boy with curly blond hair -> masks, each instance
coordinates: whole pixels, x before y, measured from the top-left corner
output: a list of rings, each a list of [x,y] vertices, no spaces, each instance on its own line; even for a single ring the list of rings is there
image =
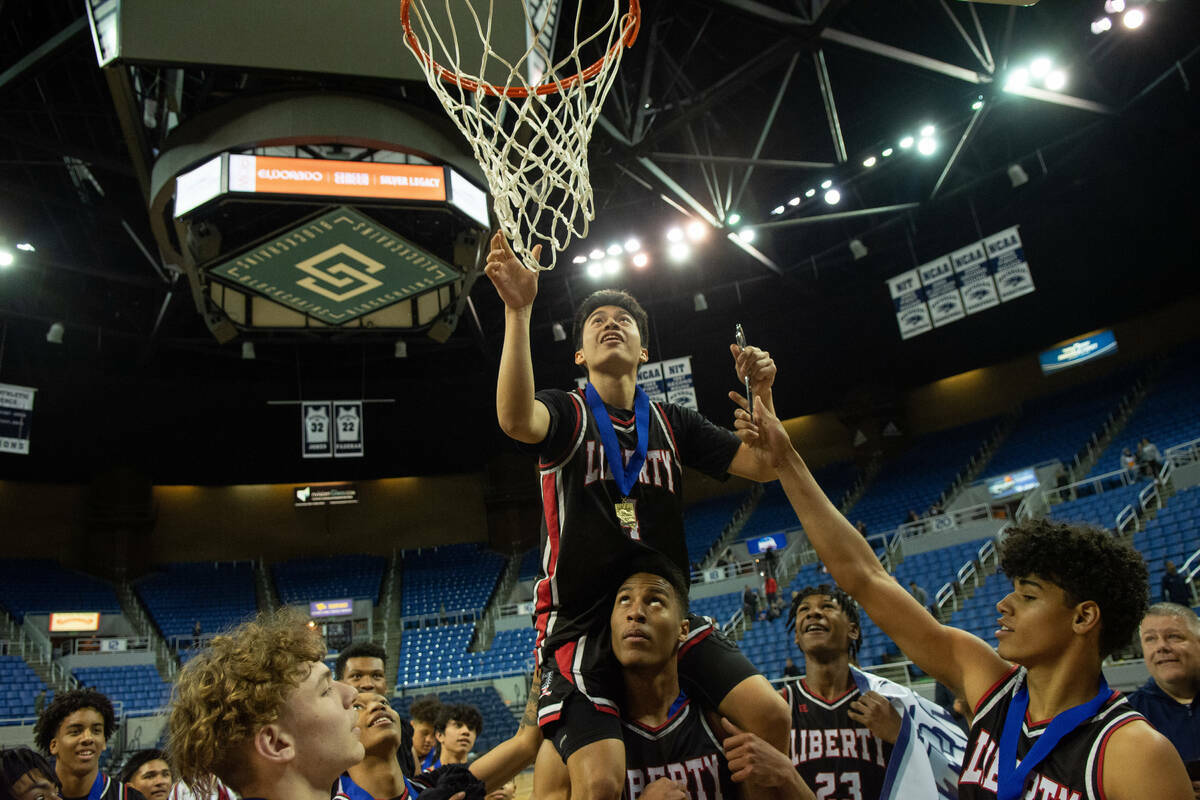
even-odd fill
[[[349,685],[336,682],[322,659],[326,651],[322,639],[301,613],[287,609],[263,614],[224,635],[215,637],[208,648],[189,662],[180,673],[169,719],[169,753],[182,781],[206,793],[214,776],[249,800],[327,800],[338,775],[363,759],[364,751],[357,735],[357,712],[351,707],[357,692]]]

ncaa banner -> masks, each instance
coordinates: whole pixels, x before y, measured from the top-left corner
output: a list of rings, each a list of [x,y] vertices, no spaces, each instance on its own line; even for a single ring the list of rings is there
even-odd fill
[[[966,316],[959,290],[958,278],[948,256],[943,256],[935,261],[919,266],[917,270],[924,287],[932,324],[937,327],[959,320]]]
[[[670,360],[666,360],[661,363],[668,402],[673,403],[694,410],[699,410],[694,385],[690,356]]]
[[[333,423],[331,416],[331,403],[327,401],[309,401],[301,403],[302,431],[302,454],[304,458],[330,458],[333,453],[331,438]]]
[[[983,242],[977,242],[951,253],[948,258],[959,280],[961,298],[963,302],[965,313],[972,314],[998,305],[1000,301],[992,271]]]
[[[0,383],[0,453],[28,455],[30,451],[30,439],[35,388]]]
[[[335,458],[358,457],[364,456],[363,421],[363,405],[361,401],[335,401],[333,405],[336,413],[335,426],[335,445],[334,454]]]
[[[1030,293],[1035,290],[1028,262],[1026,261],[1017,225],[987,238],[984,243],[988,255],[990,271],[994,273],[1000,300],[1005,302]]]
[[[924,292],[917,270],[913,269],[887,280],[889,290],[893,303],[901,338],[906,339],[930,331],[933,327],[928,306],[925,301]]]
[[[647,395],[651,402],[665,402],[669,399],[664,382],[664,375],[663,362],[652,362],[640,366],[637,373],[637,383]]]

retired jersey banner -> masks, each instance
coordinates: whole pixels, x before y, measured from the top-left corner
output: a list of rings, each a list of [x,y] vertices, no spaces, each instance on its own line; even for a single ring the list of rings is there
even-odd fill
[[[668,402],[694,410],[699,410],[695,390],[690,356],[662,361],[662,368]]]
[[[902,340],[930,331],[933,326],[918,272],[913,269],[887,280]]]
[[[1000,301],[993,276],[983,243],[978,242],[955,251],[948,256],[959,280],[961,296],[966,314],[972,314],[998,305]]]
[[[30,438],[35,388],[0,383],[0,453],[28,455],[30,451]]]
[[[353,457],[362,457],[364,453],[363,422],[363,405],[361,401],[334,401],[335,419],[335,443],[334,456],[338,458]]]
[[[989,260],[989,269],[994,275],[1000,299],[1005,302],[1035,291],[1029,266],[1025,257],[1017,225],[1002,232],[987,238],[984,242]]]
[[[958,278],[947,255],[917,268],[924,289],[932,323],[936,328],[958,320],[966,316],[959,290]]]
[[[331,412],[331,403],[327,401],[306,401],[301,403],[302,431],[302,453],[304,458],[329,458],[333,455],[332,438],[333,422]]]

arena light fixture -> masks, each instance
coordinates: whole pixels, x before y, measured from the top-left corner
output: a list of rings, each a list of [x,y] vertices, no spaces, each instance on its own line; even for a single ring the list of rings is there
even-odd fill
[[[1029,182],[1029,177],[1027,173],[1020,164],[1013,164],[1008,168],[1007,173],[1013,188],[1017,188]]]
[[[681,263],[685,261],[689,258],[691,251],[687,244],[682,242],[673,243],[669,248],[668,253],[672,261],[677,263]]]
[[[810,188],[806,190],[805,195],[806,198],[811,198],[815,196],[816,192],[816,188]]]
[[[11,251],[5,250],[0,250],[0,267],[9,267],[15,262],[15,256]]]
[[[780,215],[784,213],[785,209],[784,205],[781,205],[774,208],[771,213],[774,215]]]
[[[573,258],[573,263],[578,264],[582,264],[588,262],[588,257],[585,255],[578,255]]]
[[[641,250],[641,242],[636,238],[630,237],[624,244],[624,249],[626,253],[634,253]]]
[[[972,110],[978,110],[982,108],[984,104],[982,97],[973,102],[972,107],[971,105]]]
[[[1122,15],[1122,22],[1125,27],[1129,29],[1136,29],[1141,27],[1146,20],[1145,12],[1140,8],[1131,8]]]
[[[1044,80],[1045,87],[1052,91],[1060,91],[1066,87],[1067,83],[1067,73],[1063,70],[1054,70],[1047,74]]]
[[[1034,78],[1041,79],[1050,73],[1053,67],[1053,61],[1048,57],[1044,56],[1040,56],[1033,59],[1030,64],[1029,71],[1030,75]]]
[[[740,241],[748,244],[754,242],[756,238],[756,231],[752,228],[746,227],[748,228],[743,228],[736,234]]]
[[[736,212],[733,212],[728,215],[726,222],[730,225],[736,225],[740,222],[742,218],[740,214]]]
[[[16,248],[19,250],[26,252],[35,252],[36,248],[32,243],[27,242],[17,243]]]
[[[922,137],[918,143],[917,148],[919,153],[924,156],[930,156],[937,150],[938,144],[935,139],[928,137]]]
[[[825,202],[830,205],[835,205],[840,202],[841,196],[839,190],[830,188],[825,194],[824,197]]]
[[[610,256],[619,256],[623,251],[622,247],[619,243],[614,243],[609,245],[606,252]]]
[[[604,262],[604,272],[609,275],[615,275],[620,272],[621,264],[619,260],[615,259],[609,259]]]
[[[1106,0],[1104,7],[1107,14],[1118,14],[1124,11],[1126,7],[1125,0]]]
[[[564,328],[562,324],[556,321],[552,326],[552,334],[554,342],[561,342],[566,340],[567,336]]]
[[[687,227],[687,236],[691,241],[696,242],[703,240],[708,235],[708,227],[705,223],[698,221],[691,221]]]
[[[1112,27],[1112,19],[1106,16],[1096,20],[1091,23],[1091,29],[1092,33],[1098,35],[1110,30]]]
[[[673,227],[668,230],[666,236],[669,241],[675,243],[682,242],[685,236],[682,228],[677,227]]]
[[[590,252],[589,256],[592,261],[597,261],[603,258],[605,254],[603,250],[595,249]]]
[[[820,185],[821,189],[828,190],[832,185],[832,179],[825,179]]]
[[[936,132],[935,126],[931,124],[927,124],[921,127],[920,132],[919,131],[921,137],[926,138],[933,137]]]
[[[647,253],[643,252],[638,252],[632,258],[632,263],[635,268],[642,269],[649,265],[649,257]]]
[[[53,322],[49,328],[46,335],[46,341],[53,344],[62,344],[65,331],[64,325],[60,322]],[[251,344],[247,342],[246,344]]]
[[[401,359],[407,358],[407,346],[405,340],[397,340],[394,345],[394,358]]]
[[[910,149],[914,145],[915,141],[914,137],[910,135],[907,135],[899,140],[898,144],[901,149]]]
[[[799,205],[802,199],[798,196],[792,198],[788,201],[788,205],[794,207]]]
[[[594,279],[598,279],[602,277],[604,273],[603,262],[596,260],[589,262],[587,269],[588,276]]]
[[[863,166],[869,168],[873,167],[877,162],[876,156],[871,156],[863,161]]]
[[[256,360],[256,353],[254,343],[250,341],[246,341],[242,343],[242,352],[241,356],[243,360]],[[61,334],[59,340],[61,342]]]
[[[866,256],[869,251],[865,244],[859,239],[855,238],[850,241],[848,246],[854,259],[856,261]]]
[[[697,312],[702,312],[708,310],[708,305],[705,297],[703,293],[696,293],[693,297],[694,310]]]
[[[894,152],[893,148],[889,147],[882,151],[882,156],[886,158],[892,156]]]
[[[1030,76],[1028,69],[1021,67],[1013,70],[1008,74],[1004,87],[1006,91],[1012,91],[1022,89],[1028,85]]]

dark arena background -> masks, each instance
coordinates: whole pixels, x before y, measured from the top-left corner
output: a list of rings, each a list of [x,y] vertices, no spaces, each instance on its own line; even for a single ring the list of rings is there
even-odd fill
[[[358,639],[382,644],[398,710],[426,693],[473,703],[485,713],[479,753],[513,733],[533,664],[531,614],[541,511],[535,459],[500,432],[495,397],[505,309],[482,269],[494,221],[482,172],[403,45],[398,2],[0,0],[0,726],[0,745],[29,744],[36,706],[80,683],[108,693],[124,721],[106,759],[160,742],[173,676],[211,635],[264,609],[294,604],[313,616],[334,655]],[[1011,586],[996,569],[995,541],[1014,518],[1089,521],[1132,543],[1146,558],[1154,601],[1169,559],[1191,580],[1200,569],[1200,300],[1197,165],[1200,5],[1186,0],[1042,2],[1031,7],[938,0],[643,0],[639,41],[626,53],[588,148],[596,218],[541,277],[530,333],[537,387],[575,388],[573,309],[596,288],[627,288],[650,312],[645,388],[732,428],[734,325],[777,362],[776,409],[819,481],[902,583],[918,582],[941,620],[993,640],[994,604]],[[689,475],[684,500],[694,611],[714,617],[769,679],[781,679],[785,657],[804,663],[781,618],[744,608],[742,592],[775,574],[782,594],[821,580],[820,566],[779,486]],[[932,695],[932,685],[868,619],[860,664]],[[1105,671],[1118,689],[1146,680],[1134,641]],[[572,49],[574,1],[531,3],[556,18],[555,51]],[[599,26],[612,6],[588,0],[580,24]]]

